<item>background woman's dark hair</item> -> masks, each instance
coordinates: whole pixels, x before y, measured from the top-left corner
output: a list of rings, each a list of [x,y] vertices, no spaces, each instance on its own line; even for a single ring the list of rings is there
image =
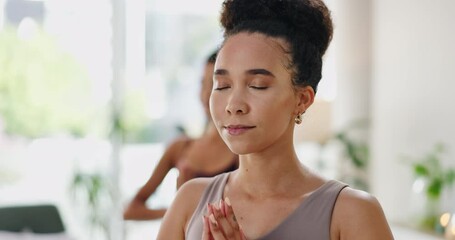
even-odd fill
[[[207,57],[206,63],[209,63],[214,64],[215,63],[218,52],[218,50],[216,50],[210,54],[209,57]]]
[[[289,43],[291,58],[291,63],[289,67],[293,72],[293,84],[299,86],[311,86],[316,93],[318,83],[322,76],[322,58],[327,49],[332,38],[333,30],[332,21],[329,10],[321,0],[225,0],[222,8],[220,21],[225,30],[224,34],[225,38],[240,32],[256,33],[260,33],[268,36],[282,38]]]

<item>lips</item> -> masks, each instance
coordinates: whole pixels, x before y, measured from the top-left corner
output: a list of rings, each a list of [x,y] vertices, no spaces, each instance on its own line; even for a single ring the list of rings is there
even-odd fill
[[[240,135],[250,130],[251,129],[255,128],[255,126],[241,125],[229,125],[225,127],[226,131],[231,135],[235,136]]]

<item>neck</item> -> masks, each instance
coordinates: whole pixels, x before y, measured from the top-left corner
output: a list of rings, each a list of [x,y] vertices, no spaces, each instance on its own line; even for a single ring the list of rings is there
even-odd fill
[[[291,189],[297,188],[310,174],[309,170],[299,162],[292,145],[288,151],[281,151],[276,154],[267,153],[243,155],[240,156],[240,163],[238,172],[233,180],[240,190],[254,198],[265,198],[272,197],[276,195],[282,195],[288,193],[290,188]]]

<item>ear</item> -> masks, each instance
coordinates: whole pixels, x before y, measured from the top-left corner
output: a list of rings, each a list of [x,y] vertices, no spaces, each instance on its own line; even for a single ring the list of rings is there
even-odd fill
[[[315,95],[314,89],[310,86],[305,86],[307,87],[298,87],[296,90],[297,104],[295,110],[295,115],[300,114],[304,112],[312,105],[314,101]]]

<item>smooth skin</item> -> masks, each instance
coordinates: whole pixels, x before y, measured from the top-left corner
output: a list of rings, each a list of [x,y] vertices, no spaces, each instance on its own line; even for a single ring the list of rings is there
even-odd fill
[[[164,216],[166,209],[151,209],[146,206],[146,202],[149,198],[156,190],[171,169],[176,168],[180,169],[177,181],[177,189],[184,183],[193,178],[194,172],[200,172],[209,173],[218,172],[232,165],[235,156],[229,149],[219,135],[212,121],[209,121],[208,125],[203,135],[196,139],[192,140],[186,137],[181,137],[177,139],[168,146],[149,179],[139,190],[124,210],[124,219],[129,220],[148,220],[159,219]],[[211,119],[209,112],[209,99],[212,87],[212,79],[214,63],[207,63],[205,67],[201,86],[200,99],[203,105],[208,118]],[[190,145],[187,145],[190,140]]]
[[[231,36],[227,39],[219,53],[215,67],[214,86],[210,100],[210,108],[213,119],[223,139],[232,151],[240,155],[239,169],[230,174],[224,192],[223,198],[228,200],[208,206],[208,216],[204,216],[204,235],[202,239],[256,239],[266,235],[287,218],[311,193],[328,181],[302,165],[296,155],[293,144],[294,120],[297,115],[303,113],[314,101],[314,90],[310,87],[294,87],[291,82],[292,71],[286,67],[289,63],[289,57],[283,50],[288,48],[287,42],[279,38],[268,37],[262,34],[241,32]],[[383,240],[394,239],[380,205],[374,197],[367,193],[347,187],[341,191],[333,211],[330,233],[332,240]],[[187,183],[180,189],[172,206],[163,221],[158,239],[185,239],[184,233],[203,191],[209,183],[209,179],[196,179]],[[226,205],[230,205],[233,211],[226,211]]]

